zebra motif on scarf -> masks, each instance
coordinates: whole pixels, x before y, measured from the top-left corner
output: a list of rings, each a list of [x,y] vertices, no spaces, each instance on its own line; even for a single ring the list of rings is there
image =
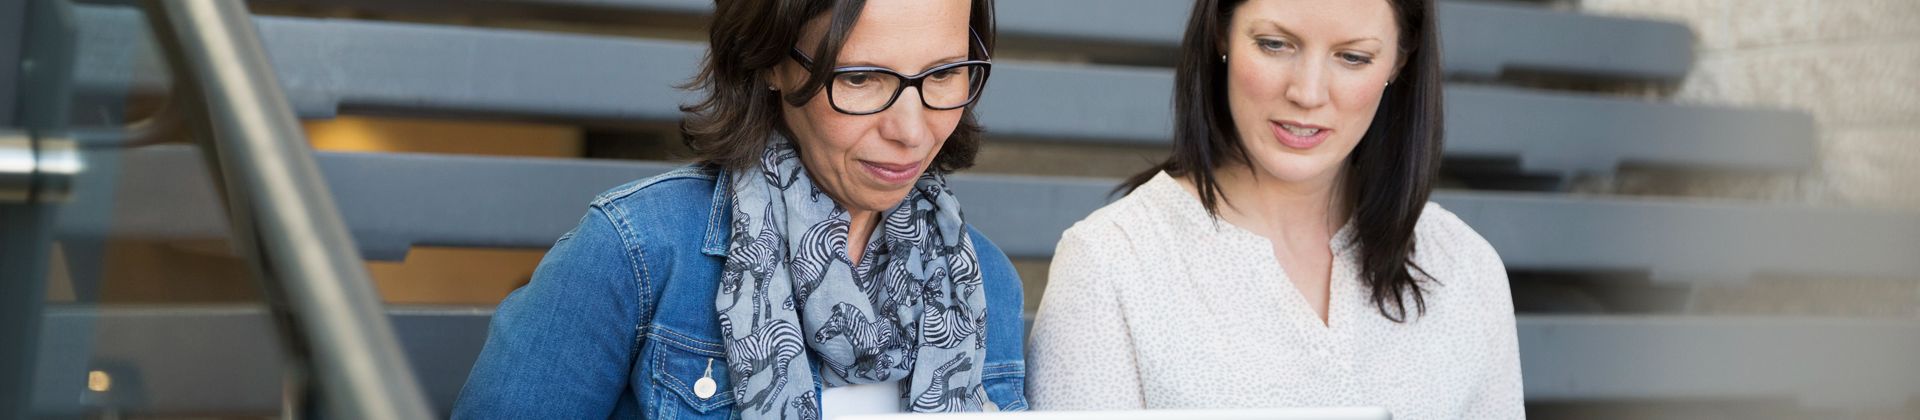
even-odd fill
[[[904,405],[918,412],[981,411],[981,365],[984,361],[986,307],[978,261],[957,203],[939,172],[925,172],[896,207],[884,212],[871,238],[849,238],[850,215],[816,188],[790,141],[775,137],[757,167],[728,174],[732,198],[730,243],[714,304],[723,335],[736,412],[744,419],[819,419],[819,395],[813,391],[813,360],[823,365],[818,371],[822,387],[905,381]],[[847,253],[850,239],[868,243],[857,267]]]

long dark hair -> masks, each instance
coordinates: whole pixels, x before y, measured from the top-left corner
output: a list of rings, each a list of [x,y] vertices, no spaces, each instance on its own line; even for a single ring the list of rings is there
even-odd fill
[[[1410,260],[1415,247],[1415,228],[1428,199],[1442,153],[1442,74],[1431,0],[1385,0],[1391,4],[1401,37],[1398,41],[1402,62],[1387,87],[1369,129],[1346,160],[1344,197],[1350,201],[1357,241],[1360,245],[1360,276],[1371,290],[1371,299],[1382,315],[1397,322],[1407,321],[1407,300],[1411,300],[1419,313],[1426,312],[1423,286],[1410,270],[1422,270]],[[1119,189],[1129,193],[1162,171],[1177,177],[1190,177],[1198,187],[1200,199],[1208,212],[1218,217],[1218,203],[1224,200],[1214,170],[1232,164],[1252,164],[1235,129],[1226,97],[1226,64],[1218,59],[1233,13],[1246,0],[1197,0],[1189,21],[1176,71],[1174,149],[1169,159],[1125,181]]]
[[[685,143],[699,162],[731,169],[749,168],[756,161],[770,134],[782,128],[780,100],[799,107],[817,95],[831,76],[838,55],[867,1],[863,0],[716,0],[713,19],[709,29],[709,48],[698,74],[680,88],[703,92],[704,96],[697,102],[679,107],[687,114],[679,126]],[[796,44],[807,21],[831,13],[827,33],[818,46],[802,47],[816,61],[805,84],[783,96],[769,89],[768,71],[789,59],[788,51]],[[929,169],[946,172],[972,167],[979,147],[981,132],[970,104],[964,111],[960,123],[936,155]],[[984,52],[992,52],[996,34],[992,0],[972,0],[970,27],[980,38]]]

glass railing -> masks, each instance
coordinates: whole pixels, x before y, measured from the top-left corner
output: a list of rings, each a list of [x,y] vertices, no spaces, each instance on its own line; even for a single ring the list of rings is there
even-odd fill
[[[84,3],[60,0],[29,0],[0,6],[0,90],[0,338],[0,418],[310,417],[376,419],[432,416],[295,118],[275,78],[242,0]]]

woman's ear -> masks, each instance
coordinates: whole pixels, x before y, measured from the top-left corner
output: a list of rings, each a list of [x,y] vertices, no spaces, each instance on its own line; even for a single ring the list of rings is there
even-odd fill
[[[777,92],[787,91],[783,66],[777,64],[770,68],[760,71],[757,76],[766,84],[768,89]]]
[[[1229,52],[1230,43],[1228,41],[1231,37],[1228,27],[1222,26],[1216,35],[1215,43],[1217,55],[1222,57],[1221,61],[1224,63]],[[1228,22],[1222,22],[1223,25]]]
[[[1210,23],[1217,26],[1212,30],[1214,37],[1215,55],[1220,56],[1220,61],[1225,62],[1229,54],[1231,43],[1228,41],[1232,38],[1231,29],[1232,22],[1230,18]]]

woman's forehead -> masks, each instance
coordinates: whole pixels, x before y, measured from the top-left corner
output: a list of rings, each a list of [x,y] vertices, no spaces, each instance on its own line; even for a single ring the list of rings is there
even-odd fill
[[[887,0],[867,2],[838,55],[836,66],[877,66],[910,73],[967,57],[971,43],[969,32],[971,0]],[[809,23],[801,45],[815,45],[825,35],[828,19],[824,17]]]
[[[1397,38],[1397,25],[1395,21],[1393,7],[1388,0],[1250,0],[1234,11],[1232,26],[1241,30],[1279,30],[1317,42],[1340,44],[1372,39],[1381,42],[1391,42]]]

